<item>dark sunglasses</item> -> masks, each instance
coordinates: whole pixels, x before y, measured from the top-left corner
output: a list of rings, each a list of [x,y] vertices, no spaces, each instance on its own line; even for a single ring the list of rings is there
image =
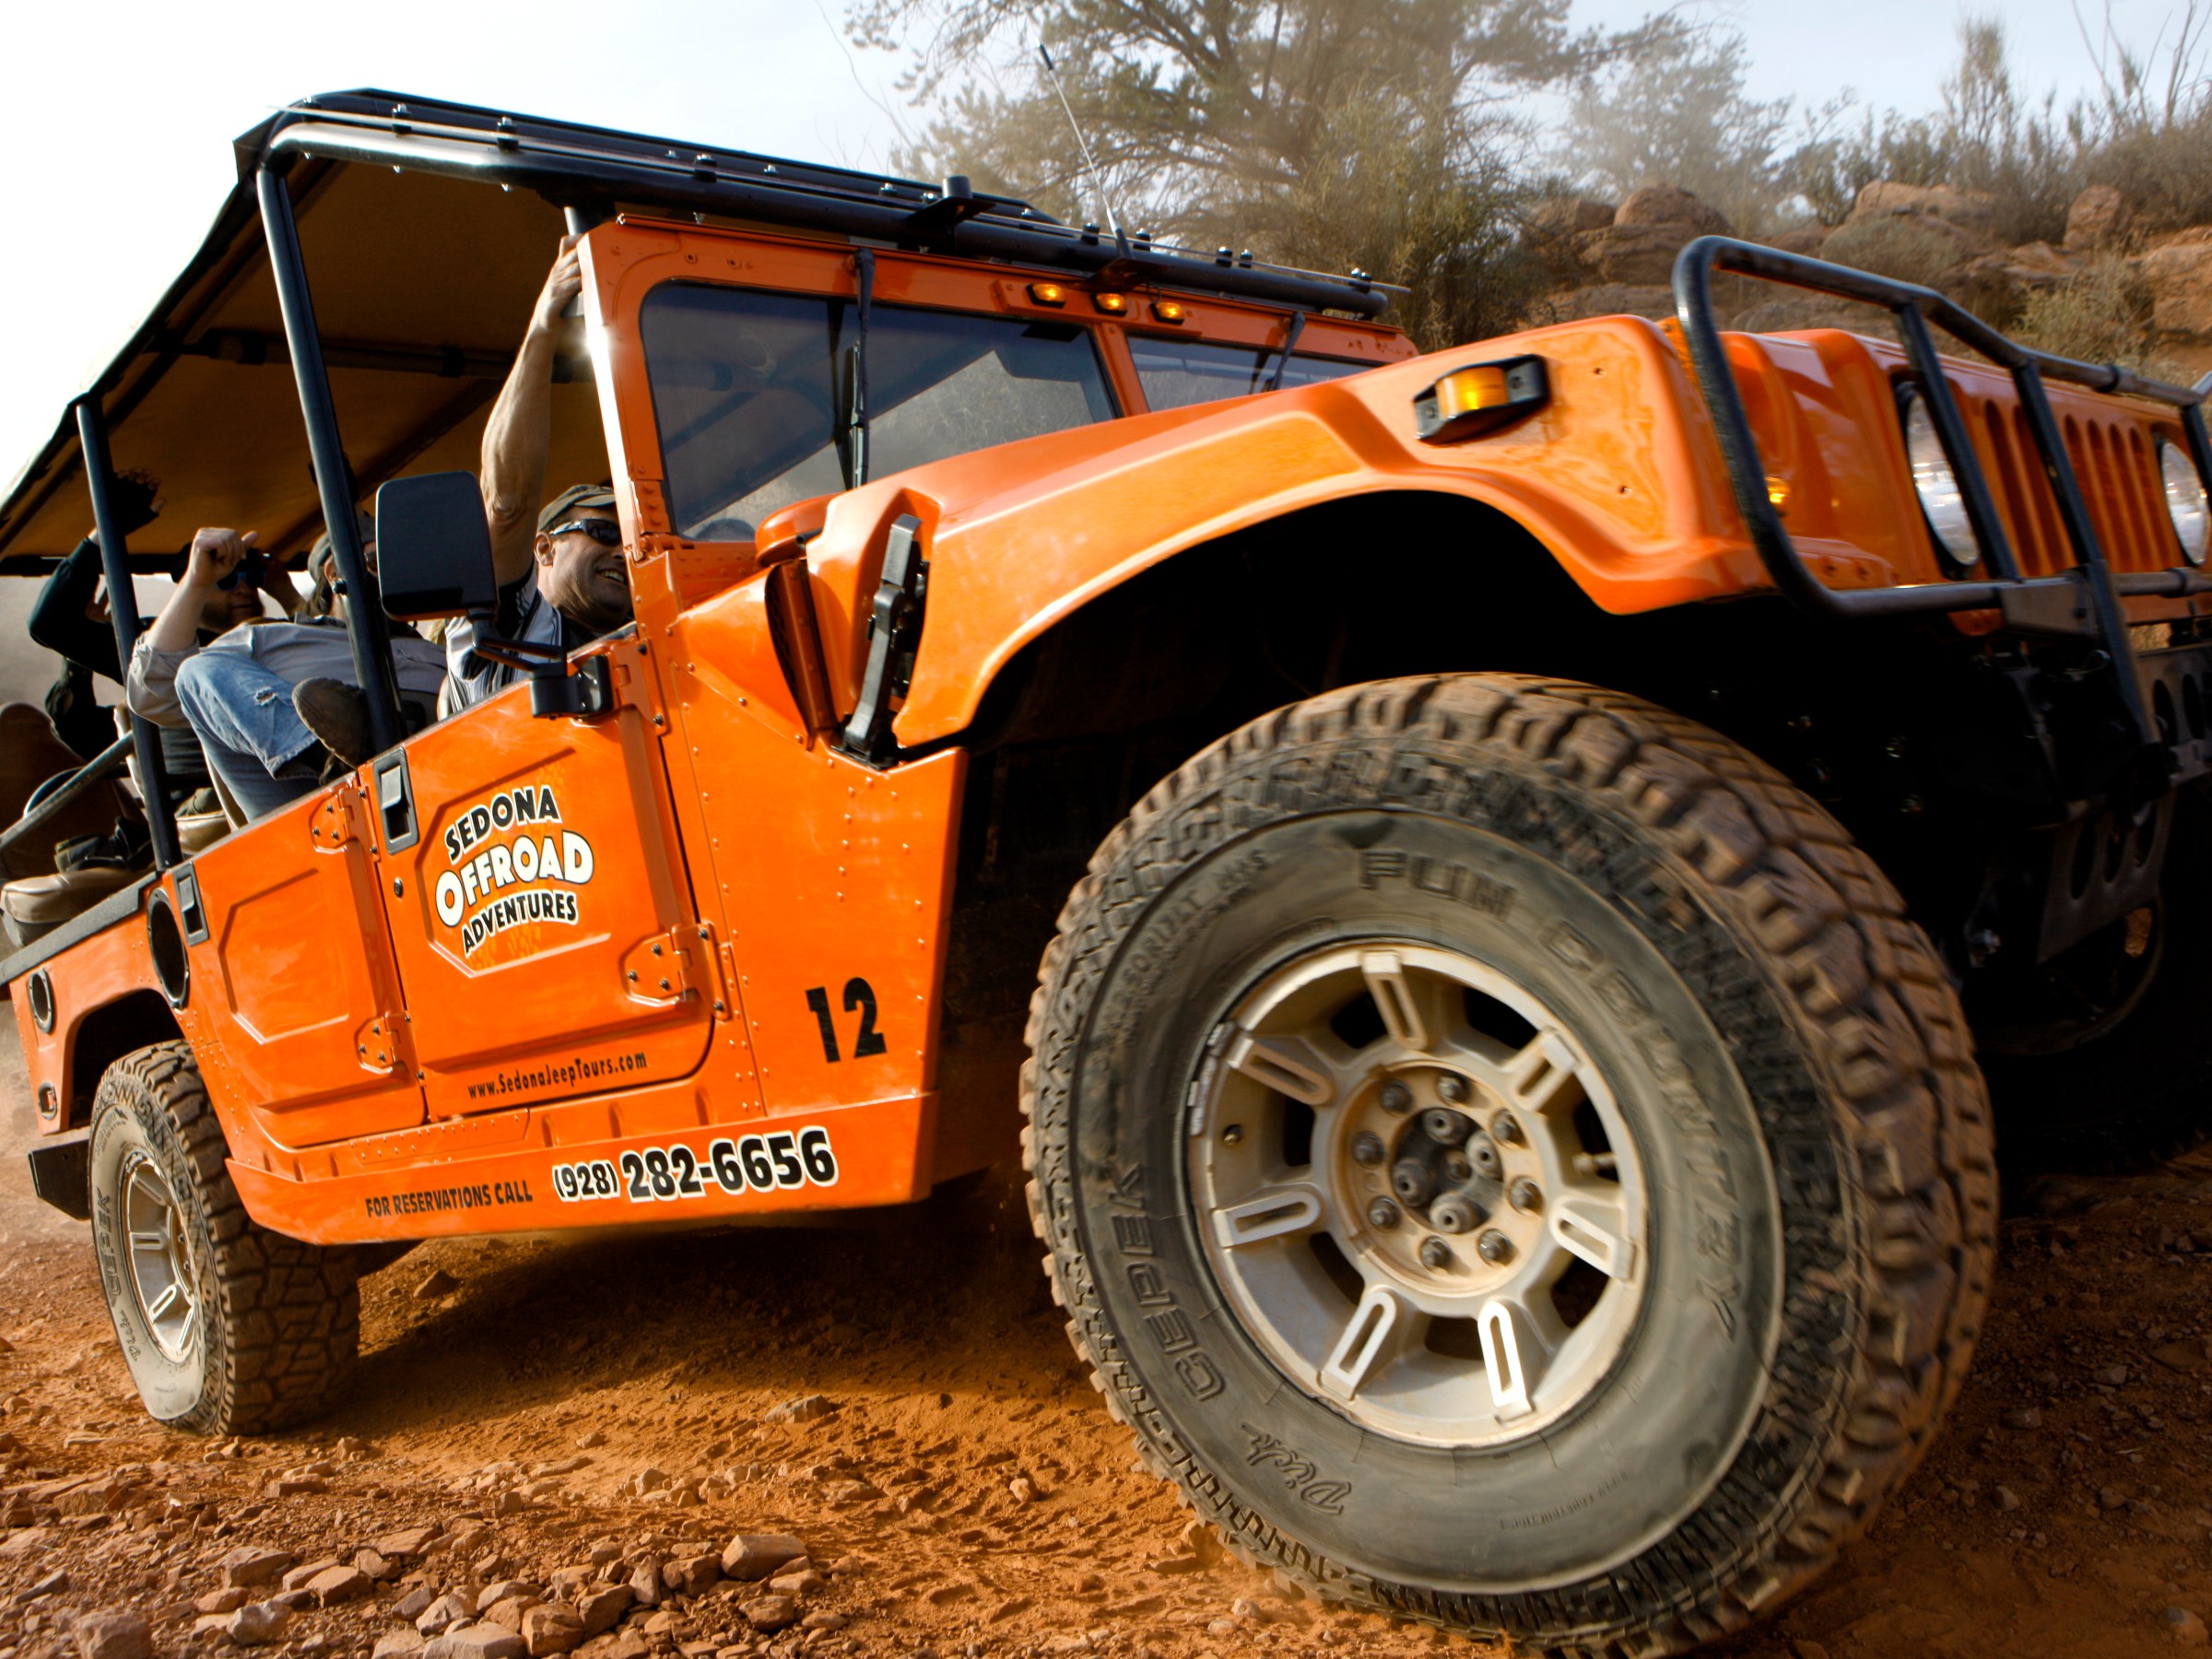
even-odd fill
[[[559,524],[546,533],[551,538],[572,533],[582,533],[605,547],[619,547],[622,534],[617,520],[600,518],[572,520]]]
[[[265,556],[258,552],[251,552],[229,572],[218,578],[214,585],[218,591],[229,592],[235,590],[241,581],[256,587],[263,586],[263,579],[268,567],[268,561]]]

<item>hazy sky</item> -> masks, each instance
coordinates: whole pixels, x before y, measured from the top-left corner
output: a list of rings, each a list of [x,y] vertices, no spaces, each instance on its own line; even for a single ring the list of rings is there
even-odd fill
[[[348,6],[248,5],[242,0],[104,0],[100,5],[25,6],[7,26],[15,214],[0,263],[0,314],[7,318],[6,397],[0,400],[0,486],[15,477],[100,365],[133,330],[198,241],[234,179],[229,140],[277,105],[311,91],[371,86],[794,156],[879,166],[908,112],[893,88],[897,65],[885,55],[850,51],[838,29],[844,0],[629,0],[621,6],[545,0],[524,6],[469,0],[359,0]],[[1933,102],[1963,8],[1953,0],[1740,0],[1704,10],[1749,37],[1758,94],[1821,100],[1848,85],[1876,102],[1917,109]],[[2070,0],[2005,0],[1998,9],[2012,30],[2024,83],[2079,86],[2087,73]],[[2112,0],[2114,17],[2133,38],[2147,39],[2174,7],[2171,0]],[[1618,27],[1652,9],[1645,0],[1575,0],[1582,19]]]

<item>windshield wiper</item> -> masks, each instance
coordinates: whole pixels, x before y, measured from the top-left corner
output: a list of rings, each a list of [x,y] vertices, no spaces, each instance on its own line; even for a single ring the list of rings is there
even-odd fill
[[[866,483],[868,472],[869,425],[865,346],[869,325],[875,265],[873,251],[863,247],[855,251],[857,299],[855,337],[844,351],[842,442],[841,449],[847,489]]]

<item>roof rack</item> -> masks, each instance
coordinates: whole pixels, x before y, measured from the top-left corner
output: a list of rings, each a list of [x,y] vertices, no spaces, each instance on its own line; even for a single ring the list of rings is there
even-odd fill
[[[371,90],[361,89],[304,98],[241,138],[238,147],[241,181],[265,161],[280,169],[293,157],[370,162],[532,190],[561,206],[605,214],[623,205],[714,214],[877,241],[887,244],[1077,272],[1121,285],[1154,284],[1312,310],[1335,310],[1370,319],[1380,316],[1398,289],[1359,273],[1336,276],[1265,264],[1223,250],[1208,254],[1158,241],[1067,226],[1018,199],[974,193],[958,177],[940,185]]]

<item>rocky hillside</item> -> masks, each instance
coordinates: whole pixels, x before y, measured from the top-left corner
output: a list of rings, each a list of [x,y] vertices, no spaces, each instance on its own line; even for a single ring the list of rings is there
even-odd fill
[[[2006,246],[1996,235],[1992,200],[1977,192],[1877,182],[1865,187],[1841,225],[1797,227],[1748,239],[1935,287],[1994,323],[2044,348],[2101,360],[2113,359],[2191,381],[2212,370],[2212,224],[2158,234],[2139,233],[2132,204],[2110,185],[2087,188],[2072,205],[2063,242]],[[1679,249],[1700,234],[1735,232],[1722,213],[1682,188],[1662,184],[1641,189],[1618,204],[1566,196],[1537,203],[1527,226],[1528,238],[1559,287],[1533,311],[1531,322],[1560,321],[1620,312],[1660,318],[1672,315],[1671,271]],[[1736,285],[1731,325],[1760,332],[1831,325],[1886,335],[1886,319],[1868,309],[1759,285]]]

